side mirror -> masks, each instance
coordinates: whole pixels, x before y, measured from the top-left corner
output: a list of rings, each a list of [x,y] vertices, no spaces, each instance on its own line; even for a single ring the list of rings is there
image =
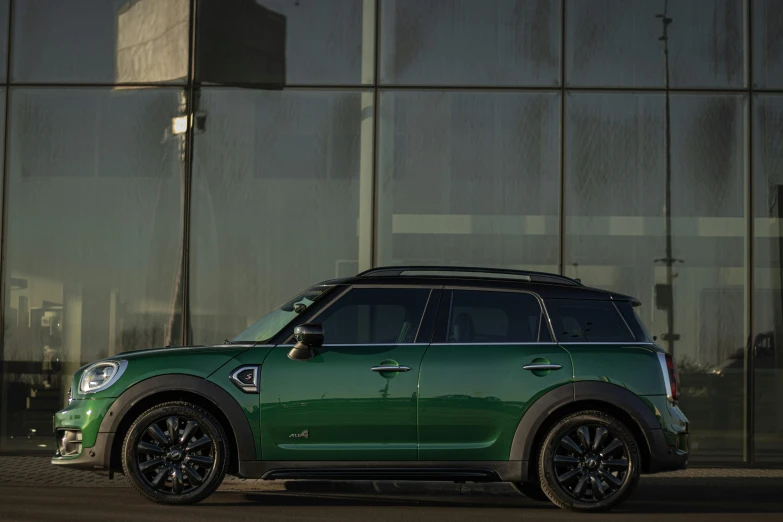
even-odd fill
[[[324,339],[323,330],[321,324],[306,323],[296,327],[294,331],[294,336],[297,342],[288,353],[288,357],[293,360],[308,360],[314,357],[314,348],[322,346]]]

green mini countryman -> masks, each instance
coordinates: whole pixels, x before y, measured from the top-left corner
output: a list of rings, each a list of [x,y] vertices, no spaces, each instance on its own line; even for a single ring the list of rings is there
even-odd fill
[[[678,407],[678,374],[672,359],[656,345],[633,310],[639,303],[630,297],[583,286],[580,282],[557,275],[509,270],[443,267],[386,267],[314,285],[264,317],[227,343],[208,347],[170,348],[125,353],[86,366],[75,372],[69,404],[53,418],[58,450],[52,463],[81,469],[123,472],[142,496],[167,505],[199,502],[215,491],[227,473],[249,478],[347,480],[508,481],[530,499],[550,501],[563,508],[585,511],[606,510],[628,498],[641,474],[686,468],[689,448],[688,421]]]

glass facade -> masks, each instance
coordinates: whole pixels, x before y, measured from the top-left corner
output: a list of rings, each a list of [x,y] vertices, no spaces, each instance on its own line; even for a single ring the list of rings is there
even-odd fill
[[[2,300],[0,304],[0,451],[52,451],[51,416],[63,403],[72,371],[96,358],[154,346],[215,343],[236,335],[263,314],[314,282],[388,264],[458,264],[531,269],[563,273],[594,286],[633,295],[643,302],[637,313],[681,367],[682,407],[692,421],[693,462],[783,465],[783,346],[783,234],[783,1],[769,0],[0,0],[0,156],[2,167]]]

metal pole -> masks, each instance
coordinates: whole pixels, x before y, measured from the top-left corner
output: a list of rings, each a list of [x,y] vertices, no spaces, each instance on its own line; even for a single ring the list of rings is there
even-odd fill
[[[673,272],[672,241],[671,216],[671,147],[669,63],[668,28],[672,21],[668,16],[668,0],[664,0],[664,12],[656,16],[661,19],[663,32],[659,40],[664,42],[665,76],[665,135],[664,139],[665,157],[665,166],[664,181],[665,191],[663,211],[664,215],[665,257],[662,261],[666,264],[666,286],[669,298],[667,304],[667,332],[665,337],[668,353],[673,356],[675,336],[674,331],[674,297],[673,284],[674,276]]]

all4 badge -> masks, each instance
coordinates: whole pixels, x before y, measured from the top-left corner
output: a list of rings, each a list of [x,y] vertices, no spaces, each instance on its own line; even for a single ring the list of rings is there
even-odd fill
[[[309,437],[309,430],[304,430],[303,432],[299,433],[294,433],[290,435],[289,434],[289,438],[303,438],[308,439]]]

